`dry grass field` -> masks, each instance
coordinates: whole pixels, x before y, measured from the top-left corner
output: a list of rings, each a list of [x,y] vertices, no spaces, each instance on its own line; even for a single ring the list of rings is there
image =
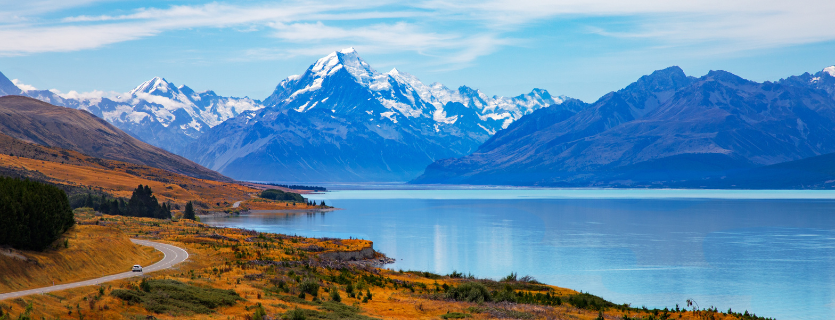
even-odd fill
[[[76,225],[63,235],[52,248],[43,252],[21,251],[5,249],[7,253],[12,251],[14,255],[0,255],[0,293],[49,286],[55,284],[61,284],[96,278],[106,275],[129,271],[131,266],[135,264],[148,265],[162,259],[162,253],[152,248],[133,244],[126,234],[116,229],[93,225]]]

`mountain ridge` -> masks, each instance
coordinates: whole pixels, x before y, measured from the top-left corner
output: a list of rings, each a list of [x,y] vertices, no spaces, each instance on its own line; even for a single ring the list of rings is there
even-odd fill
[[[526,116],[539,119],[520,119],[516,124],[538,123],[535,130],[519,133],[512,126],[498,133],[476,152],[460,158],[437,161],[412,183],[447,183],[570,186],[652,186],[677,184],[684,180],[696,180],[819,155],[835,151],[835,102],[826,91],[816,87],[809,76],[805,85],[790,84],[798,79],[759,83],[749,81],[725,71],[712,71],[700,78],[687,77],[680,68],[671,67],[643,77],[623,89],[605,95],[586,109],[568,117],[545,119],[543,111]]]
[[[198,178],[222,181],[232,181],[227,177],[207,169],[189,160],[143,142],[129,135],[107,122],[86,111],[52,105],[36,99],[22,96],[2,96],[0,100],[0,132],[13,138],[45,146],[72,150],[94,157],[127,162],[154,167]]]

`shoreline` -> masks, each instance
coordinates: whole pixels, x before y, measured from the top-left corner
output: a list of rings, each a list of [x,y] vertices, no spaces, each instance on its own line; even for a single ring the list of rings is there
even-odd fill
[[[298,214],[321,213],[343,210],[345,210],[341,208],[313,208],[309,209],[291,209],[269,210],[253,210],[243,211],[239,213],[235,213],[219,212],[217,211],[206,214],[195,215],[199,218],[221,218],[225,217],[245,215],[260,214],[264,215],[271,214]]]

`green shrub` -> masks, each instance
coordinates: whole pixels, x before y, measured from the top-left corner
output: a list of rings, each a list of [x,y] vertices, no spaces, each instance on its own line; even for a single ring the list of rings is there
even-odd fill
[[[492,301],[492,298],[489,292],[485,286],[476,282],[468,282],[456,287],[450,288],[446,293],[446,298],[458,301],[475,302],[475,303],[488,302]]]
[[[456,312],[449,312],[440,316],[443,319],[457,319],[468,318],[473,317],[469,314]]]
[[[127,302],[141,304],[148,310],[157,313],[184,314],[190,314],[194,313],[205,314],[211,313],[214,308],[233,305],[242,299],[234,290],[225,290],[192,286],[173,280],[143,280],[144,285],[140,283],[142,290],[126,289],[119,289],[111,291],[111,295]]]
[[[261,303],[258,303],[255,307],[255,311],[252,317],[253,320],[264,320],[266,317],[266,312]]]
[[[314,297],[318,296],[319,285],[315,280],[311,279],[306,279],[300,283],[299,288],[302,293],[306,293],[311,295]]]
[[[303,310],[297,308],[297,309],[290,310],[286,312],[282,318],[282,319],[293,320],[306,320],[307,318]]]
[[[341,297],[337,289],[332,289],[330,293],[330,299],[336,302],[341,302]]]
[[[606,308],[615,307],[615,304],[604,299],[600,297],[587,293],[580,293],[568,297],[567,302],[576,307],[581,309],[596,310],[606,310]]]
[[[517,273],[513,272],[512,271],[509,275],[500,280],[500,282],[516,282],[517,280]]]

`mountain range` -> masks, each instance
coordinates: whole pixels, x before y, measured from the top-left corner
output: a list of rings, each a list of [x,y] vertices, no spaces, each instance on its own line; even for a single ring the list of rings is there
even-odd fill
[[[0,72],[0,95],[25,95],[55,105],[84,110],[89,112],[107,121],[135,137],[174,153],[182,154],[183,148],[212,127],[245,111],[264,108],[260,101],[248,98],[222,97],[211,91],[197,92],[185,85],[176,86],[162,78],[156,77],[143,83],[126,93],[107,93],[99,91],[80,93],[74,91],[64,94],[49,90],[20,90]]]
[[[499,132],[470,155],[436,161],[414,183],[506,184],[511,185],[637,187],[751,187],[752,172],[779,172],[766,167],[835,152],[835,68],[829,67],[817,73],[791,77],[778,81],[760,83],[749,81],[725,71],[712,71],[700,78],[686,76],[679,67],[671,67],[643,77],[623,89],[605,95],[585,109],[575,113],[558,108],[545,108],[532,113]]]
[[[301,75],[291,76],[279,83],[272,95],[264,100],[265,109],[246,112],[215,127],[187,147],[184,155],[207,167],[236,178],[245,180],[314,181],[318,182],[405,181],[418,176],[427,165],[438,159],[465,155],[473,151],[493,134],[524,115],[543,107],[564,105],[573,108],[577,104],[563,103],[573,99],[552,96],[545,90],[534,89],[531,93],[511,98],[491,97],[468,87],[451,90],[440,84],[425,85],[413,76],[395,69],[381,74],[359,57],[356,51],[350,48],[329,54],[318,60]]]
[[[127,93],[77,92],[62,93],[52,90],[21,90],[0,73],[0,95],[24,95],[57,105],[84,110],[102,118],[135,137],[195,161],[209,168],[239,180],[327,182],[352,181],[407,181],[420,175],[427,165],[438,159],[467,155],[491,136],[532,111],[554,105],[563,105],[571,110],[583,106],[564,96],[551,96],[547,91],[539,89],[514,97],[489,96],[478,90],[464,86],[452,90],[438,83],[426,85],[413,76],[395,69],[385,73],[378,72],[362,59],[352,47],[329,54],[318,60],[301,75],[291,76],[280,82],[273,93],[262,102],[248,98],[222,97],[211,91],[197,92],[184,85],[178,87],[160,77],[149,80]]]
[[[775,81],[753,82],[725,71],[712,71],[701,77],[687,76],[678,66],[656,71],[617,91],[610,92],[591,104],[564,96],[552,96],[541,88],[515,97],[492,97],[466,86],[450,89],[439,83],[427,84],[397,68],[385,73],[376,71],[351,48],[333,52],[315,62],[304,73],[281,80],[271,95],[263,100],[219,96],[212,91],[197,92],[184,85],[178,87],[162,78],[154,78],[125,93],[63,93],[45,90],[22,90],[0,73],[0,95],[24,95],[61,106],[85,110],[104,119],[133,136],[183,156],[210,169],[240,180],[303,182],[392,182],[474,184],[582,187],[589,186],[611,187],[824,188],[835,186],[827,162],[835,157],[835,66]],[[779,175],[774,180],[762,176]]]

